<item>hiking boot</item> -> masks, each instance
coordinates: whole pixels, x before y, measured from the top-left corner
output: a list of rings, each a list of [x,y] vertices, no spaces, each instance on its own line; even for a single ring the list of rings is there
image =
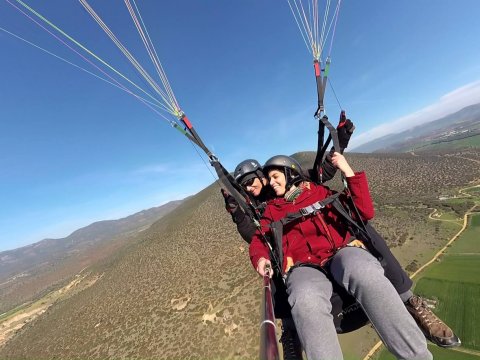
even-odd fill
[[[430,310],[424,300],[418,296],[414,295],[405,302],[406,308],[415,320],[427,339],[438,346],[446,348],[460,346],[461,342],[460,340],[447,325]]]
[[[294,330],[287,329],[283,329],[282,334],[280,341],[282,343],[283,353],[283,360],[302,360],[302,347],[297,332]]]

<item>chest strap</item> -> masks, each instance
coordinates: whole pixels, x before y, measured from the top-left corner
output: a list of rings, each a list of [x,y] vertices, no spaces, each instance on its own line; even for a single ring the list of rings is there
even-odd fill
[[[285,217],[277,221],[284,226],[295,220],[299,218],[315,215],[323,209],[328,205],[336,201],[341,194],[342,193],[336,193],[331,196],[321,201],[316,202],[306,207],[302,208],[297,212],[292,213],[288,213]]]
[[[297,212],[289,213],[283,218],[270,224],[271,231],[274,242],[274,251],[276,254],[281,267],[283,263],[283,255],[282,242],[283,232],[284,226],[300,218],[303,218],[309,216],[314,216],[328,205],[337,202],[338,198],[342,193],[337,193],[323,200],[310,205],[306,207],[302,208]]]

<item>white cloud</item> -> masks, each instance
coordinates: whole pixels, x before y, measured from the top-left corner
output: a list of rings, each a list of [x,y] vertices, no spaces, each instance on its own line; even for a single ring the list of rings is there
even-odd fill
[[[441,97],[438,101],[430,105],[411,114],[404,116],[392,121],[388,121],[381,125],[373,128],[354,137],[351,143],[353,149],[363,144],[383,136],[400,132],[416,126],[436,120],[453,113],[467,106],[475,104],[480,102],[480,81],[476,81],[466,85],[450,92]]]

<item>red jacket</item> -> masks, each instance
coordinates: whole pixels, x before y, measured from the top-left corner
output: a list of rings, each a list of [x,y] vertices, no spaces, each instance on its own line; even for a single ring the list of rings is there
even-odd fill
[[[283,260],[284,258],[283,270],[287,268],[287,258],[290,265],[296,263],[310,263],[323,265],[327,259],[333,255],[336,250],[346,245],[352,236],[348,231],[340,216],[332,210],[330,204],[318,214],[295,221],[285,226],[282,240]],[[269,224],[285,217],[287,213],[293,213],[318,201],[325,199],[335,192],[324,186],[308,182],[306,187],[294,202],[287,202],[283,197],[270,200],[260,221],[262,228],[266,235],[271,236]],[[353,199],[363,220],[370,220],[374,215],[374,210],[365,173],[361,172],[352,177],[346,178]],[[249,250],[251,261],[254,267],[257,267],[258,260],[262,257],[269,259],[269,252],[258,230],[253,237]]]

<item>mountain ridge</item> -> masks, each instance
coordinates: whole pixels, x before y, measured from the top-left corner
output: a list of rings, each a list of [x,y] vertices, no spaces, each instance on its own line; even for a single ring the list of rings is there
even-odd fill
[[[414,126],[404,131],[397,133],[386,135],[363,144],[352,149],[352,151],[369,153],[370,152],[396,152],[401,151],[405,147],[407,143],[414,144],[419,142],[425,137],[438,133],[446,133],[450,130],[454,130],[460,128],[470,128],[477,129],[476,134],[480,134],[478,130],[478,125],[480,122],[480,103],[471,105],[438,119],[416,126]]]
[[[160,206],[138,212],[120,219],[98,221],[74,231],[69,235],[63,238],[53,239],[44,239],[38,242],[16,249],[0,252],[0,313],[7,311],[18,305],[32,300],[66,281],[82,269],[88,267],[118,251],[129,243],[139,233],[145,230],[154,223],[183,203],[185,199],[172,201]]]

